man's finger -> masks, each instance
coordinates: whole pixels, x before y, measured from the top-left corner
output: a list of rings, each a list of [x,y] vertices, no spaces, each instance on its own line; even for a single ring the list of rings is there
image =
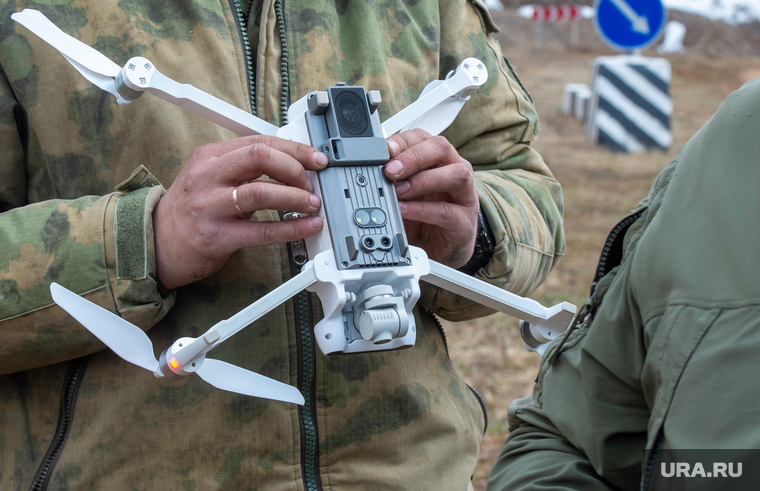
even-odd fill
[[[280,138],[274,138],[270,146],[281,152],[285,153],[291,156],[302,164],[306,170],[316,171],[324,169],[327,165],[329,160],[326,154],[317,150],[310,146],[301,143]]]
[[[437,193],[447,193],[454,202],[467,206],[478,205],[477,191],[474,186],[474,175],[471,165],[467,162],[428,169],[417,173],[405,180],[395,183],[396,191],[400,199],[406,200]]]
[[[444,230],[465,236],[469,236],[472,228],[477,226],[477,211],[473,214],[470,209],[456,204],[440,201],[433,202],[429,201],[406,201],[400,203],[402,217],[406,220],[411,220],[439,227]]]
[[[248,183],[253,182],[266,182],[270,184],[278,185],[283,186],[287,186],[287,185],[276,180],[268,177],[261,177],[252,181],[247,181]],[[314,191],[313,183],[309,179],[307,182],[307,191],[313,193]]]
[[[243,182],[255,180],[264,175],[268,176],[290,186],[306,189],[307,183],[306,166],[290,155],[271,146],[261,143],[256,143],[234,150],[214,160],[214,171],[217,176],[218,182],[231,185],[235,185]]]
[[[321,201],[318,196],[302,189],[283,185],[277,181],[271,180],[258,180],[238,187],[236,193],[238,205],[243,213],[248,213],[266,209],[273,210],[286,210],[303,213],[315,213],[321,205]]]
[[[313,160],[314,148],[304,144],[269,135],[251,135],[212,143],[197,148],[208,157],[218,157],[241,148],[255,144],[260,143],[270,146],[290,155],[305,164]],[[317,165],[319,169],[323,168],[325,164]]]
[[[387,139],[388,146],[391,159],[400,153],[415,145],[416,145],[432,137],[427,131],[420,129],[412,129],[414,130],[407,131],[393,135]]]
[[[199,159],[213,159],[219,167],[218,182],[241,182],[259,177],[256,173],[258,166],[270,164],[275,157],[279,163],[286,157],[298,162],[299,166],[307,170],[322,170],[328,162],[328,157],[324,154],[307,145],[271,136],[249,136],[215,143],[197,148],[196,152]]]
[[[433,166],[462,162],[461,158],[451,144],[444,137],[434,136],[426,139],[409,147],[395,155],[385,166],[385,175],[393,181],[399,181]],[[409,137],[409,141],[415,140]]]
[[[284,221],[238,221],[230,222],[228,239],[230,244],[235,250],[245,248],[279,244],[309,237],[319,232],[324,224],[319,216],[310,216]]]

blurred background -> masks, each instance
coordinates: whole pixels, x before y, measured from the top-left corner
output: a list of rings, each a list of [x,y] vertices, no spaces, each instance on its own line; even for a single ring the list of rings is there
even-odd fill
[[[593,5],[593,1],[565,2],[546,0],[488,0],[487,4],[494,20],[501,30],[495,36],[535,102],[540,120],[540,135],[535,145],[564,188],[567,253],[548,279],[531,297],[548,306],[566,300],[578,306],[585,302],[603,243],[612,227],[645,196],[659,171],[674,158],[680,149],[709,119],[728,95],[746,82],[760,75],[760,0],[665,0],[669,19],[685,26],[681,51],[665,54],[658,52],[662,39],[643,52],[643,56],[667,58],[672,67],[670,91],[673,103],[672,130],[674,143],[668,151],[649,151],[642,153],[614,153],[587,141],[582,122],[562,111],[563,90],[566,83],[588,83],[591,64],[596,57],[620,54],[605,45],[596,33],[591,19],[579,20],[577,46],[571,47],[572,27],[570,22],[546,22],[542,24],[541,48],[535,46],[534,22],[518,15],[517,8],[527,4],[558,5],[569,3]],[[507,436],[507,407],[512,400],[530,395],[540,356],[525,351],[517,329],[517,321],[504,315],[496,314],[470,323],[445,323],[451,358],[465,380],[481,394],[488,409],[489,427],[481,446],[480,460],[473,483],[476,490],[484,490],[488,473]]]

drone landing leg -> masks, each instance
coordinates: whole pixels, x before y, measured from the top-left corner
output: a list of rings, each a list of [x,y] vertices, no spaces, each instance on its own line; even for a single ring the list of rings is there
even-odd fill
[[[531,299],[518,296],[436,262],[430,259],[430,273],[420,279],[434,285],[457,294],[493,309],[523,320],[527,325],[528,332],[533,339],[526,339],[526,345],[530,340],[529,348],[535,348],[533,341],[543,344],[549,342],[563,333],[570,324],[577,310],[574,305],[564,302],[548,308]]]

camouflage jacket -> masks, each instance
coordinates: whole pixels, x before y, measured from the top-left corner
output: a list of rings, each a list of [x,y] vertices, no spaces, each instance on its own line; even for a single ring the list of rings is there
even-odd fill
[[[475,274],[497,285],[525,295],[544,279],[564,251],[560,187],[530,143],[538,131],[533,103],[489,34],[496,29],[480,0],[340,2],[263,0],[260,21],[250,23],[257,35],[254,54],[246,38],[247,6],[231,2],[148,0],[82,2],[17,0],[1,2],[0,22],[0,375],[0,489],[28,489],[49,449],[57,448],[49,489],[331,489],[346,486],[364,489],[465,489],[475,465],[486,420],[477,397],[459,377],[448,359],[445,337],[433,314],[460,321],[488,313],[484,308],[428,287],[416,310],[418,333],[413,349],[327,357],[314,347],[311,328],[320,317],[320,306],[305,294],[277,309],[215,350],[215,357],[302,388],[307,403],[302,407],[218,391],[194,376],[178,381],[160,379],[121,360],[51,301],[48,284],[55,281],[144,328],[159,352],[180,336],[195,336],[269,292],[292,275],[286,245],[237,251],[217,274],[172,292],[164,291],[155,280],[151,210],[171,183],[195,147],[235,135],[155,97],[145,96],[125,107],[81,77],[57,51],[11,20],[10,14],[27,7],[39,9],[60,28],[122,64],[133,55],[144,55],[169,77],[193,85],[280,126],[283,106],[314,90],[342,81],[382,91],[381,121],[412,102],[430,80],[442,77],[468,55],[486,61],[490,76],[445,135],[476,168],[481,205],[498,241],[492,261]],[[58,442],[59,414],[68,440]],[[258,212],[259,219],[276,219],[277,213]]]

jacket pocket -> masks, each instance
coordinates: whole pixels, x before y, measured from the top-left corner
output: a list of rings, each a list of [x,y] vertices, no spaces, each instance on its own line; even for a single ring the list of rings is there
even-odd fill
[[[661,315],[651,319],[645,327],[645,341],[648,345],[647,358],[643,367],[641,379],[645,395],[651,402],[651,414],[647,431],[648,435],[643,464],[642,490],[657,489],[658,466],[661,449],[673,445],[665,437],[665,426],[674,396],[681,385],[684,372],[690,367],[690,363],[695,353],[700,347],[706,334],[721,313],[721,309],[703,309],[687,305],[670,305]],[[690,391],[692,387],[684,387],[680,390]],[[697,371],[702,368],[694,367]]]

